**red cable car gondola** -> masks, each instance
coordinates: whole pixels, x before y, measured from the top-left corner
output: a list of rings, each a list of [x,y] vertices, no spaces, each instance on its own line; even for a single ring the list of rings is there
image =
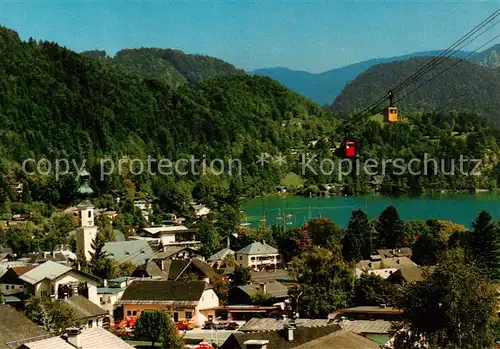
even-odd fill
[[[357,156],[356,155],[356,145],[354,141],[346,141],[345,144],[345,156],[349,158]]]

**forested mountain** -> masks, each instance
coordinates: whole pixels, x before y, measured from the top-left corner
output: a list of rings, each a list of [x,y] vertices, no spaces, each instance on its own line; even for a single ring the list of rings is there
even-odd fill
[[[500,44],[497,44],[486,50],[472,56],[471,60],[487,67],[492,68],[496,68],[500,67]]]
[[[498,69],[492,69],[467,61],[463,61],[407,96],[404,95],[458,61],[456,58],[447,58],[439,66],[420,77],[418,81],[396,94],[395,100],[403,99],[396,104],[404,109],[413,108],[428,110],[452,110],[473,112],[483,116],[491,125],[500,126],[500,75]],[[332,105],[333,110],[349,112],[356,108],[362,108],[377,100],[389,90],[400,83],[428,62],[429,58],[415,58],[409,60],[377,65],[371,68],[359,76],[345,87]]]
[[[263,152],[287,151],[293,146],[301,146],[314,136],[332,133],[334,120],[320,107],[268,78],[243,75],[227,75],[200,81],[196,85],[185,84],[175,89],[158,80],[139,79],[124,73],[117,67],[91,59],[49,42],[22,42],[14,31],[0,28],[0,156],[3,173],[9,175],[3,179],[15,181],[24,178],[19,166],[24,159],[45,157],[53,161],[58,158],[88,160],[87,165],[98,171],[98,159],[110,156],[117,158],[125,156],[145,158],[149,155],[160,158],[167,157],[173,160],[191,155],[197,158],[240,158],[244,162],[243,179],[250,178],[260,171],[255,164],[256,156]],[[47,178],[39,178],[39,183],[30,183],[34,198],[57,202],[59,189],[67,184],[50,182]],[[147,192],[160,185],[166,191],[169,185],[152,182],[150,177],[138,176],[134,178],[139,190]],[[94,177],[99,190],[114,190],[123,187],[122,179],[115,176],[100,184],[97,171]],[[212,69],[209,62],[207,70],[202,63],[193,64],[193,71],[182,70],[188,80],[196,79]],[[45,189],[34,192],[34,188],[42,185]],[[173,178],[156,179],[172,183]],[[0,187],[7,184],[0,177]],[[174,61],[178,54],[171,52]],[[227,188],[227,181],[219,179]],[[29,181],[38,181],[36,176]]]
[[[293,170],[305,180],[303,193],[316,193],[322,184],[335,182],[334,191],[350,194],[372,193],[376,191],[391,193],[434,190],[471,190],[475,188],[495,188],[500,180],[500,171],[496,162],[489,160],[488,167],[476,182],[463,175],[451,176],[387,176],[379,188],[373,186],[370,176],[351,174],[338,177],[338,168],[326,174],[302,173],[302,167],[294,160],[307,147],[307,153],[318,155],[312,166],[322,166],[321,158],[337,160],[343,157],[339,147],[344,135],[338,127],[338,117],[269,78],[237,74],[222,75],[173,88],[163,80],[138,78],[113,65],[74,52],[50,42],[21,41],[15,32],[2,28],[0,32],[0,169],[0,204],[20,200],[12,188],[20,182],[24,183],[23,200],[43,201],[53,204],[69,204],[75,189],[75,166],[81,166],[84,159],[87,168],[92,174],[93,185],[97,195],[122,192],[133,198],[136,192],[151,196],[163,212],[186,212],[186,206],[193,200],[215,207],[239,200],[242,195],[254,195],[273,190],[283,176]],[[408,159],[428,153],[437,158],[447,159],[459,153],[482,158],[500,154],[498,140],[487,126],[475,120],[472,114],[451,114],[447,111],[441,114],[431,113],[412,115],[407,123],[384,128],[377,122],[357,125],[355,138],[360,150],[360,159],[396,157]],[[139,159],[145,164],[148,156],[157,159],[188,159],[192,156],[198,160],[222,159],[227,164],[232,158],[241,161],[241,176],[228,174],[227,167],[223,174],[201,173],[202,166],[199,161],[188,174],[152,175],[127,161],[123,172],[116,160]],[[30,158],[37,159],[46,158],[52,162],[52,170],[44,162],[37,172],[48,170],[49,175],[29,175],[20,169],[23,161]],[[256,162],[262,153],[274,155],[282,153],[288,158],[288,165],[281,167],[271,160],[265,167]],[[72,173],[55,178],[55,159],[68,159]],[[101,179],[102,170],[100,160],[109,158],[115,161],[115,172]],[[491,95],[497,92],[485,89],[484,93],[471,97],[494,101]],[[393,76],[392,68],[384,75],[376,75],[374,85]],[[462,72],[471,80],[480,79],[487,83],[486,77],[473,75]],[[456,88],[456,94],[468,100],[467,91]],[[35,171],[36,165],[30,161],[25,170]],[[361,103],[366,100],[356,95],[352,103]],[[485,67],[473,65],[480,72],[490,72]],[[349,98],[339,105],[347,110]],[[376,72],[380,68],[374,68],[360,77]],[[104,53],[94,52],[94,56],[104,57]],[[369,95],[361,83],[362,94]],[[450,100],[449,110],[456,105]],[[196,76],[196,71],[185,76]],[[152,171],[158,173],[154,164]]]
[[[250,74],[268,76],[280,82],[292,90],[305,96],[322,105],[330,105],[339,94],[346,84],[371,67],[379,64],[405,60],[413,57],[434,56],[439,55],[442,51],[423,51],[401,56],[386,58],[373,59],[349,65],[317,74],[313,74],[305,71],[297,71],[282,67],[258,69],[250,72]],[[460,57],[466,56],[467,52],[458,51],[455,56]]]
[[[172,86],[177,86],[186,82],[195,83],[205,79],[219,75],[232,74],[245,74],[244,71],[236,68],[232,65],[219,59],[203,55],[193,54],[187,54],[180,50],[152,48],[142,48],[138,49],[127,49],[121,50],[113,57],[109,57],[105,51],[87,51],[82,53],[87,56],[116,66],[128,73],[141,78],[158,79]]]

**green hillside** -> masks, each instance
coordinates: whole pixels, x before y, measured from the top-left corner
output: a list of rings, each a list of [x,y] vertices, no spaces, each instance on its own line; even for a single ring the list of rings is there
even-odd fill
[[[404,98],[396,104],[406,110],[415,108],[426,110],[453,110],[477,113],[492,125],[500,126],[500,76],[497,69],[491,69],[465,60],[406,97],[403,96],[420,84],[426,81],[447,67],[456,63],[456,59],[448,58],[439,67],[423,76],[415,83],[398,93],[394,99]],[[415,58],[409,60],[378,65],[373,67],[361,74],[344,88],[342,92],[336,99],[332,105],[332,109],[345,112],[351,112],[357,108],[362,108],[377,100],[390,89],[397,85],[424,65],[429,60],[424,58]]]
[[[0,32],[0,156],[2,162],[2,171],[12,183],[25,177],[20,170],[20,165],[25,159],[46,157],[51,160],[62,158],[85,160],[94,171],[98,171],[98,160],[107,157],[167,157],[172,160],[193,155],[197,158],[241,158],[244,163],[243,181],[265,175],[255,164],[256,156],[263,152],[287,151],[293,146],[300,146],[314,136],[332,133],[334,121],[323,109],[268,78],[234,74],[200,81],[197,85],[185,84],[174,90],[163,81],[135,78],[110,65],[74,52],[49,42],[22,42],[15,32],[2,28]],[[42,186],[33,197],[58,203],[60,190],[67,191],[74,183],[52,183],[45,178],[32,183],[32,188]],[[137,176],[133,178],[138,190],[151,193],[157,186],[168,187],[164,182],[176,178],[159,178],[153,181],[145,176]],[[95,179],[96,189],[104,191],[123,189],[123,180],[115,176],[102,183]],[[189,80],[214,70],[209,63],[207,69],[193,63],[193,71],[184,71]],[[188,187],[195,184],[200,179],[184,177],[192,182]],[[223,177],[217,181],[223,184],[231,179]],[[270,171],[268,176],[277,176],[276,171]],[[29,181],[37,181],[37,177],[29,177]],[[264,181],[259,181],[263,188],[267,188]],[[46,191],[50,187],[50,196]]]
[[[142,48],[138,49],[127,49],[121,50],[113,57],[109,57],[105,51],[87,51],[82,53],[89,57],[118,67],[129,74],[142,78],[157,79],[172,86],[177,86],[185,82],[195,83],[215,76],[229,74],[245,74],[244,71],[236,68],[232,65],[217,58],[195,54],[187,54],[180,50],[152,48]]]

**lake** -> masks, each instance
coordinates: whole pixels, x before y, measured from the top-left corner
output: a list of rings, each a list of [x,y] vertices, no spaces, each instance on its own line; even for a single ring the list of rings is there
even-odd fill
[[[361,196],[347,197],[336,196],[328,197],[299,197],[295,196],[281,197],[274,196],[257,198],[246,201],[244,205],[244,212],[247,217],[246,221],[254,228],[262,224],[272,225],[279,221],[281,225],[285,224],[290,227],[303,225],[305,221],[318,217],[327,217],[339,225],[345,227],[349,221],[352,210],[362,209],[371,219],[379,215],[387,206],[392,205],[397,209],[402,219],[406,221],[411,220],[426,220],[432,218],[443,220],[449,220],[470,227],[472,222],[481,210],[487,210],[496,220],[500,220],[500,194],[484,194],[470,195],[465,194],[412,197]],[[266,221],[260,221],[266,216]]]

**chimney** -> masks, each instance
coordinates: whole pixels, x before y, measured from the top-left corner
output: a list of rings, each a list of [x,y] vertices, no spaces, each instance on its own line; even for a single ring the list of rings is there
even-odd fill
[[[82,348],[80,336],[81,332],[80,328],[73,327],[67,329],[65,334],[66,340],[69,344],[78,349]]]
[[[227,239],[227,249],[230,249],[230,237],[228,234]]]
[[[284,326],[285,334],[287,341],[292,342],[294,339],[294,331],[295,327],[294,325],[289,323]]]
[[[266,294],[267,294],[267,284],[265,283],[261,283],[260,285],[260,289]]]
[[[267,345],[269,342],[269,340],[248,340],[243,343],[246,349],[267,349]]]

